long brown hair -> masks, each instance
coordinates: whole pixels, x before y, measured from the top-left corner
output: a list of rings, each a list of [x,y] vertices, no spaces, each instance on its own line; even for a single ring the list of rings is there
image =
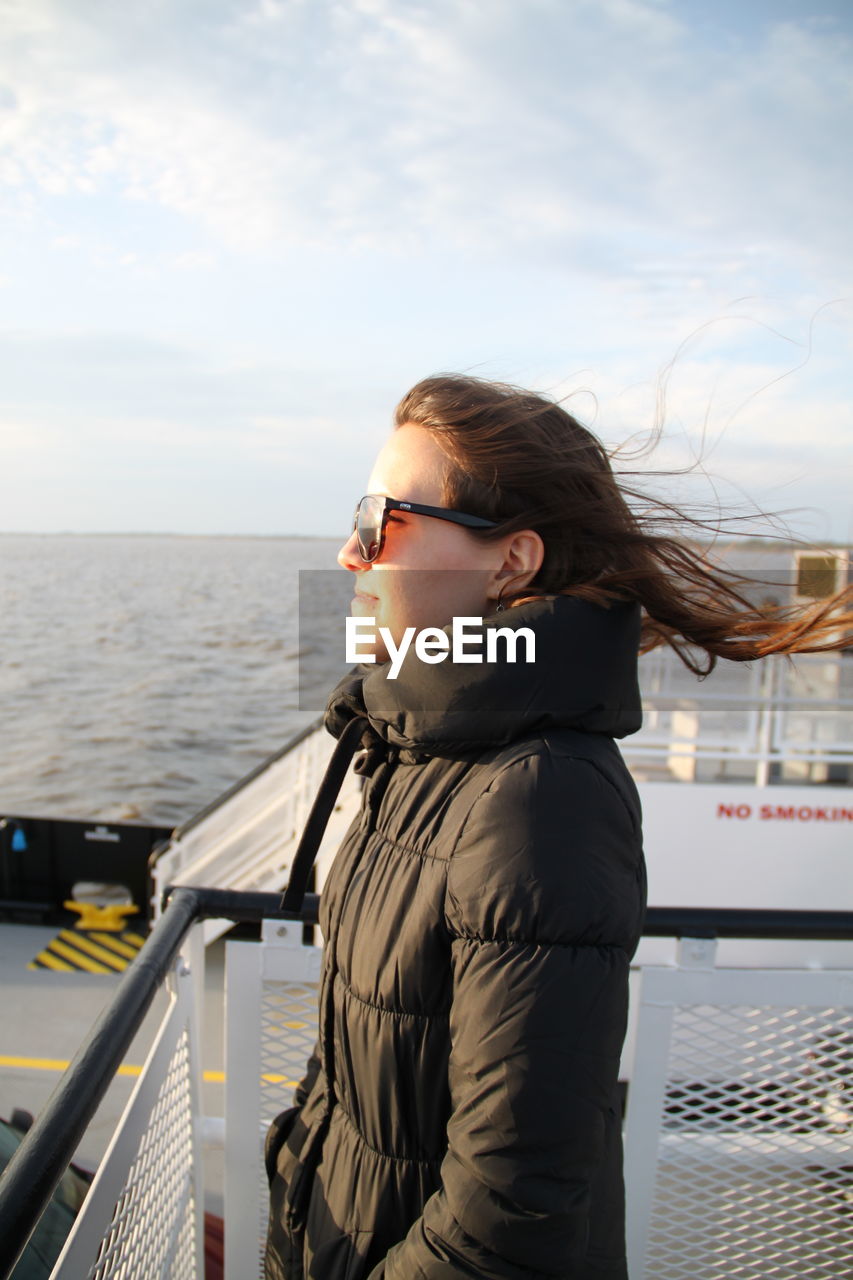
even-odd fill
[[[557,402],[514,386],[451,373],[424,379],[403,397],[395,412],[396,426],[411,423],[429,429],[450,461],[442,500],[447,506],[498,521],[496,529],[471,531],[486,539],[533,527],[543,539],[546,554],[539,572],[518,594],[568,594],[602,604],[617,599],[633,598],[643,606],[642,652],[668,643],[697,674],[709,673],[719,656],[743,662],[771,654],[830,651],[851,645],[853,592],[850,587],[817,604],[802,606],[755,606],[744,593],[756,581],[710,562],[702,547],[689,541],[687,534],[719,533],[721,521],[708,522],[616,478],[605,446]],[[707,660],[697,659],[691,648],[703,649]]]

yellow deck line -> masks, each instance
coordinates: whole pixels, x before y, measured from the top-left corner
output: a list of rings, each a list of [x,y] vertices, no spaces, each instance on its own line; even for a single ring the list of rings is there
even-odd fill
[[[145,944],[146,939],[138,934],[128,930],[123,931],[121,936],[129,942],[134,945],[141,947]]]
[[[122,957],[93,941],[86,933],[63,930],[58,936],[64,942],[103,963],[114,971],[124,970],[127,966],[126,958]]]
[[[70,1062],[66,1060],[0,1054],[0,1068],[10,1068],[62,1072],[68,1068]],[[298,1080],[289,1080],[282,1075],[266,1074],[261,1078],[265,1083],[284,1084],[289,1087],[296,1087]],[[222,1070],[204,1070],[202,1079],[207,1083],[225,1083],[226,1077]],[[140,1065],[122,1064],[116,1074],[127,1077],[138,1077],[143,1069]]]
[[[58,936],[45,948],[46,952],[56,954],[73,963],[76,968],[95,973],[115,973],[114,969],[89,958],[82,953],[64,944]],[[42,952],[37,959],[46,953]]]
[[[10,1055],[0,1055],[0,1066],[39,1070],[64,1071],[69,1065],[68,1061],[46,1058],[35,1058]]]

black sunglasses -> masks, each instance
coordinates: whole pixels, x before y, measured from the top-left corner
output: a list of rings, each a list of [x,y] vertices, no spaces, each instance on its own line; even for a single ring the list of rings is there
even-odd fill
[[[356,509],[353,524],[361,557],[367,564],[375,561],[382,551],[388,517],[391,511],[397,510],[439,519],[472,528],[496,527],[497,522],[469,514],[437,507],[397,500],[381,495],[367,495],[362,497]]]

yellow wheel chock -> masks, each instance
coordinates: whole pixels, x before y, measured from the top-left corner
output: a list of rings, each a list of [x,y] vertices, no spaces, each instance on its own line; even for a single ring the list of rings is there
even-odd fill
[[[74,923],[74,927],[79,930],[98,930],[106,932],[121,932],[125,925],[124,917],[138,913],[139,909],[134,903],[124,903],[101,906],[94,903],[83,901],[67,900],[62,904],[66,909],[80,913],[79,917]]]

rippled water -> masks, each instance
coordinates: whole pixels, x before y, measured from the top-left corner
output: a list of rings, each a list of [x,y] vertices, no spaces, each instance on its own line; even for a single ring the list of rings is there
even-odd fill
[[[297,570],[334,567],[337,540],[144,536],[0,536],[0,608],[2,615],[0,813],[111,819],[138,818],[170,825],[187,819],[317,716],[297,709]]]

